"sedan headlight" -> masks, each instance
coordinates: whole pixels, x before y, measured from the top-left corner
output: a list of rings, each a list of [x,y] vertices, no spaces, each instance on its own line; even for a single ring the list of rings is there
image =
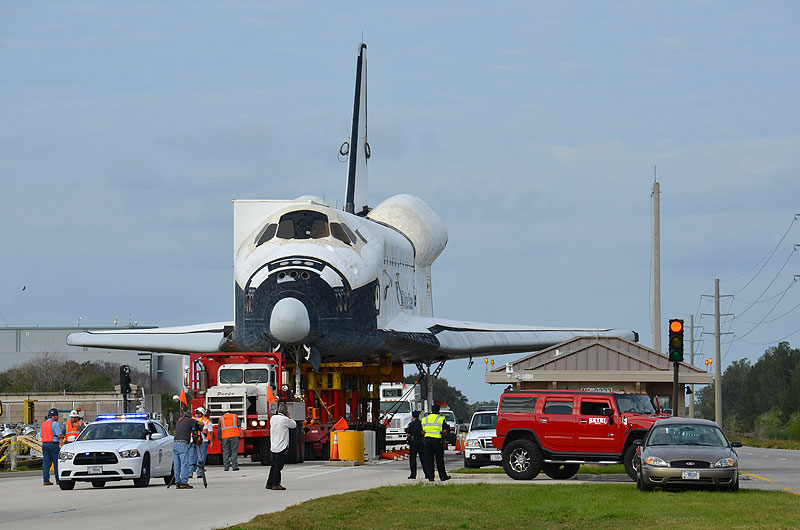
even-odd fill
[[[59,452],[59,460],[62,461],[66,461],[70,460],[74,457],[74,453],[68,452],[63,450]]]
[[[723,458],[714,463],[713,467],[718,468],[724,468],[733,467],[736,465],[736,461],[734,459],[730,458]]]
[[[128,449],[130,450],[126,450],[120,451],[120,456],[123,458],[132,458],[141,456],[138,450],[136,449]]]
[[[645,458],[645,463],[648,465],[658,467],[668,467],[668,464],[662,458],[655,456],[649,456]]]
[[[472,448],[480,448],[480,441],[478,440],[467,440],[465,446],[465,447]]]

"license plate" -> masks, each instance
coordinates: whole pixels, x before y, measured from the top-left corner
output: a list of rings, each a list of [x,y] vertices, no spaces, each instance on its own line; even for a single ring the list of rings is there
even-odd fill
[[[493,454],[490,457],[492,462],[493,461],[501,461],[502,459],[502,455],[500,454]]]
[[[696,470],[683,470],[682,473],[682,479],[685,480],[699,480],[700,476],[700,472]]]
[[[90,474],[102,474],[103,470],[102,466],[88,466],[87,469],[87,473]]]

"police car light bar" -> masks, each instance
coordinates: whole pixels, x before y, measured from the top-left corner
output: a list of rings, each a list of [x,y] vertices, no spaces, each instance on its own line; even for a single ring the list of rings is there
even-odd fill
[[[120,414],[116,415],[112,414],[104,415],[98,415],[97,418],[98,421],[103,421],[119,419],[146,419],[150,416],[145,413],[138,413],[136,414]]]

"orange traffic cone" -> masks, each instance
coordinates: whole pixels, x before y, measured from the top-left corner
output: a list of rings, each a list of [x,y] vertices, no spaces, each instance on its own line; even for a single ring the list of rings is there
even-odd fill
[[[338,440],[337,433],[335,430],[333,433],[333,442],[331,450],[331,455],[330,460],[339,460]]]

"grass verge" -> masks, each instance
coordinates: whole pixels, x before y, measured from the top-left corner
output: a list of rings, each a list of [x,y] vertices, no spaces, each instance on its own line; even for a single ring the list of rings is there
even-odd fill
[[[725,529],[796,528],[800,515],[800,498],[786,493],[744,489],[735,494],[713,491],[639,492],[633,484],[532,485],[451,484],[433,487],[420,484],[381,488],[332,496],[305,502],[275,513],[258,516],[247,523],[228,528],[254,530],[279,528],[300,529],[344,529],[353,530],[381,528],[408,529],[481,529],[485,528],[520,529],[623,529],[660,528]]]

